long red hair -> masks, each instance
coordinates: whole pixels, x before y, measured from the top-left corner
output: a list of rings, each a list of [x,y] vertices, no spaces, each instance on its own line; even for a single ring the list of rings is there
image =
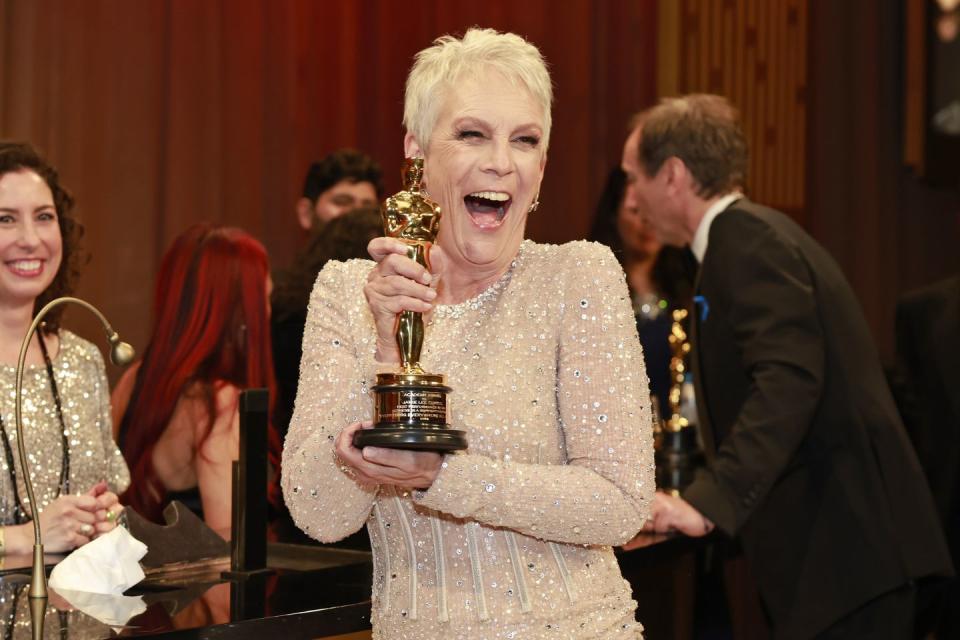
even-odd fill
[[[276,390],[273,370],[266,284],[269,271],[267,253],[260,242],[240,229],[197,223],[180,235],[163,257],[155,291],[154,308],[155,323],[119,433],[120,446],[131,470],[132,483],[120,500],[151,520],[160,521],[167,494],[152,465],[152,448],[165,429],[183,392],[199,390],[207,407],[209,428],[216,417],[215,394],[226,383],[242,389],[264,387],[269,390],[272,405]],[[275,431],[270,428],[269,457],[278,475],[281,445]],[[270,492],[272,502],[280,495],[275,481]]]

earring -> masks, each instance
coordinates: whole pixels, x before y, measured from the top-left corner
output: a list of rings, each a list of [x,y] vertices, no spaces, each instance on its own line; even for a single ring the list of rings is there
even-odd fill
[[[538,192],[533,202],[530,206],[528,210],[528,213],[532,213],[536,212],[538,208],[540,203],[539,200],[539,192]]]

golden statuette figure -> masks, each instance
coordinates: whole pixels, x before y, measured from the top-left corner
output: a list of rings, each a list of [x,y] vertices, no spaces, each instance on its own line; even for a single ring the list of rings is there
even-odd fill
[[[378,374],[375,387],[374,428],[356,432],[354,439],[355,447],[380,446],[394,448],[439,451],[465,450],[467,444],[464,432],[450,428],[448,423],[447,396],[451,390],[444,382],[443,375],[424,372],[420,362],[425,330],[422,313],[404,310],[397,316],[396,337],[401,362],[399,371]],[[422,158],[407,158],[403,168],[403,190],[385,200],[381,212],[385,235],[399,239],[406,244],[408,257],[430,270],[429,252],[439,230],[441,207],[422,192],[423,162]]]
[[[421,190],[423,159],[409,159],[405,161],[403,178],[404,190],[388,198],[381,209],[381,214],[385,235],[402,240],[407,246],[407,256],[430,271],[429,250],[438,232],[441,213],[439,205],[425,196]],[[398,316],[396,337],[400,354],[403,373],[424,373],[419,363],[424,334],[424,325],[421,312],[405,311]]]
[[[657,486],[663,490],[676,495],[692,481],[695,470],[702,462],[702,455],[698,448],[696,429],[682,414],[682,399],[687,371],[686,360],[691,348],[683,323],[689,313],[683,309],[677,309],[672,312],[673,321],[668,339],[671,351],[669,367],[671,385],[668,398],[669,408],[669,418],[665,419],[655,438],[655,451]]]
[[[670,416],[666,421],[665,430],[671,432],[677,432],[689,425],[687,419],[681,415],[681,397],[686,374],[686,358],[690,351],[690,344],[687,338],[687,334],[682,323],[687,316],[687,311],[683,309],[677,309],[672,312],[673,322],[668,340],[671,350],[671,356],[669,367],[671,385],[668,397]]]

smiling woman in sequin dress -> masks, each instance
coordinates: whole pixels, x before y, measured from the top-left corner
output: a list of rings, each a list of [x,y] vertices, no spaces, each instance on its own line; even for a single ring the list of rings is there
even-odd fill
[[[108,386],[102,356],[95,346],[59,326],[60,314],[56,310],[47,316],[42,343],[36,335],[28,350],[23,384],[24,432],[36,497],[42,506],[40,522],[46,552],[66,552],[112,529],[120,506],[115,495],[129,484],[129,471],[112,438]],[[75,276],[81,229],[71,214],[73,199],[59,183],[57,173],[29,145],[0,142],[0,364],[0,518],[4,554],[29,554],[33,548],[32,507],[28,502],[17,450],[14,397],[16,367],[21,343],[37,311],[53,298],[70,294]]]
[[[369,244],[374,261],[331,262],[319,275],[309,308],[298,398],[284,453],[284,493],[298,526],[320,541],[335,541],[367,524],[374,553],[373,624],[374,638],[638,638],[641,634],[631,595],[610,547],[631,540],[647,518],[654,485],[648,385],[624,276],[610,250],[598,244],[539,245],[522,239],[527,216],[535,207],[546,160],[552,93],[546,68],[537,49],[516,35],[472,28],[462,40],[445,36],[419,54],[407,82],[405,155],[425,157],[425,187],[444,212],[430,274],[407,257],[399,241],[380,237]],[[353,432],[370,426],[375,372],[395,368],[399,358],[394,335],[395,314],[404,309],[423,312],[427,324],[422,366],[448,376],[452,425],[467,432],[469,450],[451,455],[352,447]]]

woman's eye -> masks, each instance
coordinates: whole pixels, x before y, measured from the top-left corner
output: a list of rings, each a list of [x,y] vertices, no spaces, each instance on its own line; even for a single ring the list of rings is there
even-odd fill
[[[41,221],[47,221],[56,220],[56,214],[51,211],[44,211],[37,214],[37,219]]]
[[[15,220],[13,216],[8,214],[2,214],[4,215],[0,215],[0,224],[9,224],[15,222]]]
[[[480,132],[475,130],[462,130],[457,133],[457,140],[477,139],[481,139],[484,135]]]
[[[521,136],[515,139],[521,143],[529,146],[534,147],[538,146],[540,139],[539,137],[531,135],[527,136]]]

